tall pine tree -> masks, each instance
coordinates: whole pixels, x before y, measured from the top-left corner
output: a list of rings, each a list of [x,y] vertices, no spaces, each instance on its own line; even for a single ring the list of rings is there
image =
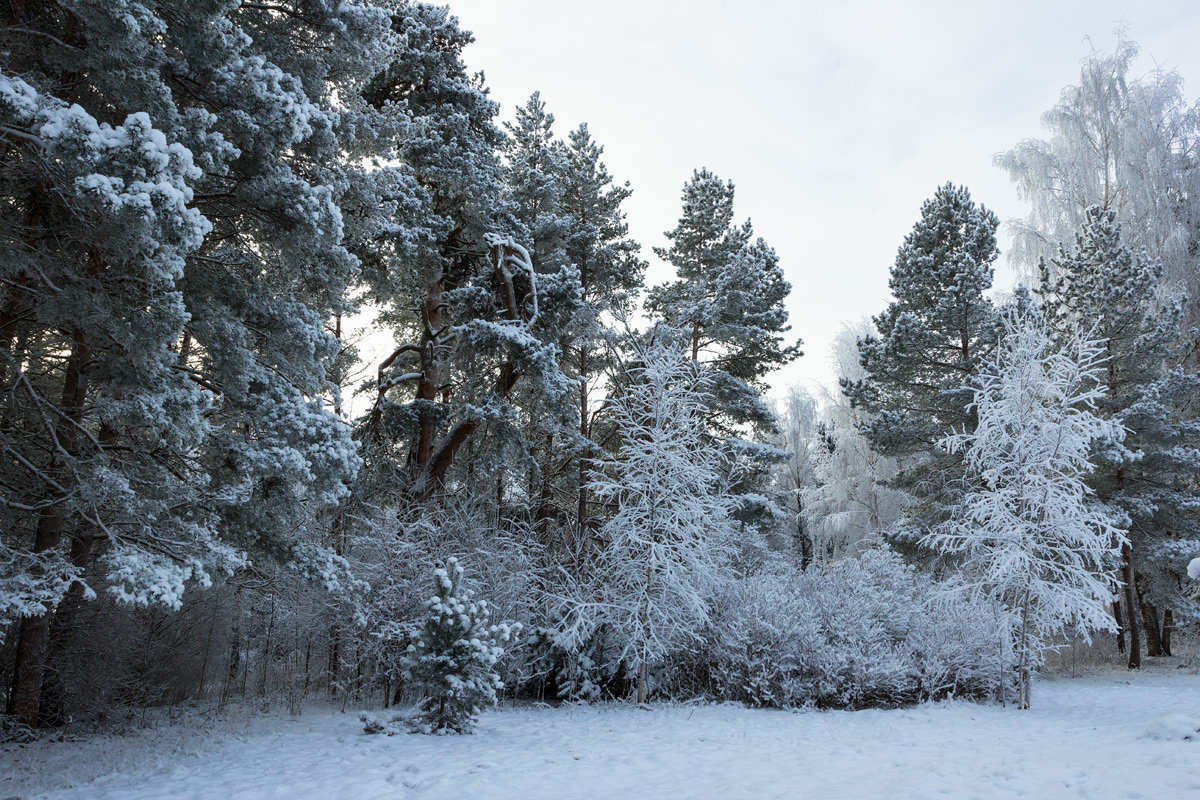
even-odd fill
[[[975,204],[966,188],[947,183],[922,205],[920,218],[899,249],[889,281],[894,300],[874,321],[878,334],[859,339],[859,358],[866,377],[856,380],[841,379],[842,390],[852,402],[872,415],[863,430],[878,453],[900,459],[899,484],[924,501],[923,516],[932,521],[942,518],[953,499],[953,485],[961,471],[958,457],[939,452],[937,442],[949,432],[974,429],[970,379],[997,341],[994,306],[984,293],[992,286],[994,260],[998,254],[995,235],[999,220],[990,210]]]

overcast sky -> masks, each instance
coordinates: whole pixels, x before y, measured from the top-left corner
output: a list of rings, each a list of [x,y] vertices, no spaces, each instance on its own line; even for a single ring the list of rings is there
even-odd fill
[[[843,322],[882,311],[888,299],[887,276],[897,248],[917,218],[921,202],[946,180],[968,185],[974,197],[1005,219],[1026,213],[1004,173],[992,166],[992,156],[1025,138],[1041,135],[1040,114],[1054,104],[1062,87],[1077,82],[1080,59],[1092,48],[1111,49],[1118,23],[1143,47],[1136,75],[1158,65],[1179,70],[1192,99],[1200,86],[1200,3],[1188,2],[820,2],[612,0],[584,3],[549,0],[452,0],[451,9],[478,39],[465,53],[470,68],[482,69],[507,121],[533,90],[541,90],[562,137],[583,120],[604,147],[613,176],[631,182],[635,193],[626,206],[632,232],[651,262],[652,283],[671,275],[650,252],[679,216],[681,186],[695,167],[706,166],[737,186],[736,212],[776,249],[793,287],[789,305],[794,332],[805,340],[806,356],[771,378],[776,393],[791,383],[833,385],[835,377],[828,361],[830,339]],[[1014,279],[1002,259],[996,286],[1007,291]]]

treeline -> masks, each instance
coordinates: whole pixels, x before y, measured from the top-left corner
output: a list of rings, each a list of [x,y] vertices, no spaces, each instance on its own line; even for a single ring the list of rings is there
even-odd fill
[[[776,413],[764,399],[766,375],[800,355],[783,305],[790,288],[773,249],[735,216],[733,184],[701,168],[684,184],[681,215],[658,253],[677,278],[652,288],[621,208],[631,189],[610,175],[586,124],[561,137],[537,93],[503,126],[483,79],[462,60],[471,36],[446,9],[398,0],[27,2],[11,5],[0,39],[0,611],[7,714],[20,725],[39,727],[146,706],[253,697],[387,705],[406,696],[404,653],[423,616],[434,569],[455,559],[494,615],[524,626],[500,667],[510,692],[548,699],[709,695],[769,704],[855,705],[1006,691],[1013,641],[984,598],[935,604],[934,579],[903,564],[891,549],[928,562],[919,537],[952,518],[972,479],[960,457],[937,448],[944,434],[973,427],[973,378],[1001,341],[1001,316],[989,298],[997,219],[952,185],[939,189],[901,249],[892,276],[893,301],[845,364],[845,395],[822,414],[800,394]],[[1123,444],[1096,451],[1095,498],[1124,515],[1129,535],[1121,576],[1132,657],[1143,634],[1153,654],[1169,647],[1171,626],[1197,611],[1180,566],[1196,554],[1195,199],[1196,117],[1171,74],[1127,80],[1132,44],[1085,62],[1083,83],[1049,116],[1054,136],[1000,157],[1035,205],[1021,250],[1037,280],[1036,302],[1057,330],[1090,325],[1112,350],[1103,414],[1131,430]],[[1095,152],[1089,124],[1104,124],[1110,149]],[[1039,262],[1041,242],[1067,243]]]

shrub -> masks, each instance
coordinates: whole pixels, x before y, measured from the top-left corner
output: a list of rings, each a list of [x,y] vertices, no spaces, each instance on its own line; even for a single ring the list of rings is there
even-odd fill
[[[825,707],[857,707],[898,704],[948,696],[993,697],[1012,676],[999,665],[1008,649],[1007,622],[985,604],[967,601],[951,604],[928,600],[937,594],[931,578],[916,573],[891,552],[880,550],[804,572],[782,569],[733,581],[715,602],[705,646],[697,661],[712,695],[754,706],[787,707],[810,705]]]

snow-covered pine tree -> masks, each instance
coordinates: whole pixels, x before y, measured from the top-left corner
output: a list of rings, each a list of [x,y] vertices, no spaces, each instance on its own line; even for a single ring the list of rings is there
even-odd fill
[[[494,668],[503,651],[503,645],[511,640],[519,628],[506,623],[490,624],[491,610],[486,600],[473,600],[473,592],[463,585],[464,570],[455,558],[449,558],[445,566],[434,571],[435,594],[426,601],[426,617],[421,628],[410,633],[410,643],[403,659],[403,677],[425,693],[413,722],[415,731],[437,734],[469,734],[480,710],[495,705],[503,683]]]
[[[5,484],[19,519],[4,525],[6,547],[31,558],[58,589],[41,595],[47,608],[87,566],[123,601],[177,605],[187,581],[206,583],[214,571],[235,569],[250,551],[335,582],[339,562],[305,536],[310,516],[340,499],[358,464],[347,428],[325,409],[325,366],[337,347],[322,323],[340,308],[357,262],[345,248],[333,165],[350,146],[336,126],[334,92],[365,72],[391,39],[379,8],[362,3],[321,0],[241,5],[131,1],[15,5],[3,33],[6,77],[4,106],[5,285],[0,333],[5,389]],[[45,613],[22,621],[9,709],[31,725],[38,720],[39,688],[52,619]]]
[[[598,532],[601,545],[593,561],[586,597],[565,620],[573,629],[587,633],[604,624],[618,640],[619,657],[637,677],[637,700],[643,703],[650,694],[650,671],[672,651],[696,641],[708,615],[708,602],[728,573],[735,531],[732,515],[737,505],[724,486],[722,453],[699,423],[710,406],[711,372],[692,361],[683,342],[663,340],[670,331],[658,328],[649,344],[636,347],[637,359],[626,366],[607,408],[622,438],[616,455],[599,467],[591,486],[598,500],[611,506],[612,514]]]
[[[1099,442],[1096,454],[1098,468],[1090,482],[1100,500],[1122,510],[1129,517],[1129,539],[1123,555],[1125,622],[1130,637],[1129,666],[1140,666],[1139,627],[1143,627],[1149,655],[1163,655],[1164,624],[1159,611],[1196,613],[1195,605],[1181,591],[1189,551],[1200,537],[1200,523],[1194,508],[1195,474],[1200,461],[1200,422],[1194,409],[1200,378],[1180,370],[1184,304],[1181,295],[1162,291],[1162,263],[1129,250],[1116,210],[1094,206],[1087,211],[1074,248],[1064,249],[1048,264],[1040,264],[1041,283],[1035,291],[1052,325],[1067,336],[1074,326],[1094,326],[1097,336],[1104,337],[1109,358],[1103,378],[1106,391],[1097,408],[1102,416],[1119,421],[1129,430],[1123,442]],[[1168,648],[1170,619],[1165,623]]]
[[[408,495],[427,501],[446,487],[448,474],[459,453],[471,442],[475,480],[486,481],[504,467],[501,449],[519,439],[516,428],[521,416],[514,390],[519,381],[534,385],[522,388],[523,397],[536,396],[552,409],[574,389],[558,369],[556,348],[538,336],[542,288],[530,253],[509,235],[519,227],[502,193],[501,165],[497,150],[504,137],[494,121],[497,109],[478,75],[469,73],[460,56],[472,37],[445,8],[405,3],[394,8],[391,25],[404,43],[390,64],[364,89],[365,100],[378,109],[394,109],[408,117],[408,128],[396,144],[397,159],[428,197],[413,216],[403,216],[398,237],[405,245],[367,274],[369,298],[382,306],[380,320],[395,333],[397,349],[380,363],[375,388],[377,399],[359,431],[375,464],[371,472],[385,496]]]
[[[646,308],[668,325],[688,332],[692,360],[706,365],[714,372],[712,391],[717,402],[713,409],[722,428],[729,429],[748,424],[765,431],[770,429],[772,416],[760,397],[764,375],[800,356],[799,343],[785,344],[784,335],[790,328],[784,303],[791,286],[785,279],[774,251],[760,238],[755,240],[750,222],[734,226],[734,186],[707,170],[696,170],[682,191],[683,210],[675,228],[665,234],[672,246],[654,249],[657,255],[675,268],[678,279],[650,289]]]
[[[524,106],[517,109],[515,122],[505,124],[509,135],[503,148],[505,157],[503,174],[506,194],[522,241],[528,243],[532,265],[537,274],[539,315],[533,331],[541,341],[558,349],[561,360],[570,344],[570,326],[580,307],[582,292],[578,267],[569,263],[565,248],[566,224],[561,207],[567,163],[566,147],[553,134],[554,116],[548,112],[539,92],[535,92]],[[578,425],[571,402],[556,394],[546,398],[535,383],[526,382],[518,388],[526,418],[522,426],[523,448],[526,452],[527,500],[540,538],[547,542],[551,537],[549,523],[554,514],[553,506],[571,462],[570,453],[579,446],[573,438]]]
[[[647,310],[667,325],[688,332],[691,359],[711,371],[711,406],[705,417],[712,431],[721,436],[729,455],[728,465],[736,470],[735,491],[743,498],[736,515],[756,538],[778,522],[784,513],[767,493],[771,468],[787,456],[780,450],[743,439],[748,433],[761,439],[775,434],[773,415],[761,396],[767,387],[763,380],[770,371],[800,357],[800,342],[785,343],[784,336],[790,327],[784,302],[791,287],[784,276],[775,251],[761,238],[755,239],[750,222],[734,225],[734,185],[701,168],[684,184],[682,213],[675,228],[665,234],[672,244],[667,248],[655,248],[655,253],[675,268],[678,279],[652,288],[647,296]]]
[[[995,234],[999,219],[988,209],[975,204],[966,188],[947,183],[922,205],[921,216],[900,247],[888,282],[894,299],[874,321],[877,333],[859,340],[859,359],[866,376],[855,380],[843,377],[840,386],[855,408],[862,408],[870,415],[862,429],[878,453],[900,460],[899,487],[909,490],[921,501],[912,511],[931,523],[942,518],[953,497],[960,473],[957,457],[942,454],[935,445],[948,431],[974,428],[969,380],[996,342],[996,323],[992,302],[983,294],[993,283],[993,262],[998,255]],[[898,541],[908,538],[900,532]]]
[[[1095,440],[1122,441],[1121,425],[1096,413],[1106,391],[1103,381],[1106,357],[1104,343],[1076,330],[1056,347],[1053,330],[1034,312],[1009,309],[1002,316],[1003,339],[994,356],[980,367],[973,392],[976,427],[944,437],[942,447],[963,453],[966,467],[978,480],[951,517],[921,538],[921,546],[956,558],[964,588],[1001,604],[1015,616],[1014,646],[1020,685],[1019,708],[1029,708],[1031,677],[1054,636],[1068,629],[1082,632],[1115,627],[1108,605],[1115,586],[1110,576],[1124,538],[1118,519],[1103,505],[1093,501],[1087,482],[1095,467],[1088,459]]]
[[[578,401],[580,444],[577,475],[575,523],[584,542],[593,528],[588,483],[597,436],[591,398],[598,387],[598,376],[615,367],[615,349],[609,345],[614,337],[611,317],[624,318],[631,312],[634,300],[643,286],[646,263],[639,257],[640,245],[630,238],[622,205],[632,192],[628,183],[617,185],[602,160],[603,148],[593,139],[586,123],[569,133],[560,207],[565,227],[565,245],[567,261],[579,271],[581,304],[568,330],[569,341],[564,348],[563,367],[579,380]]]

